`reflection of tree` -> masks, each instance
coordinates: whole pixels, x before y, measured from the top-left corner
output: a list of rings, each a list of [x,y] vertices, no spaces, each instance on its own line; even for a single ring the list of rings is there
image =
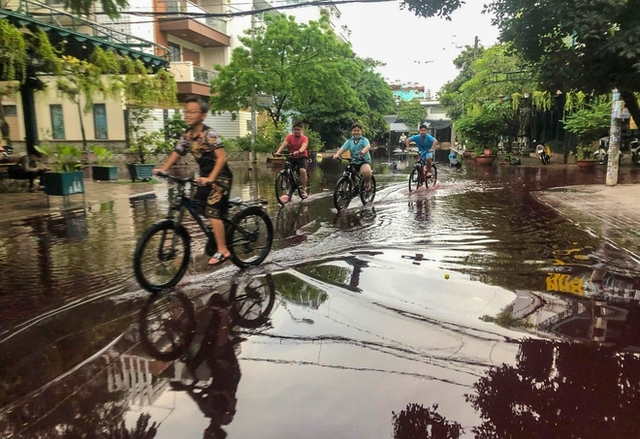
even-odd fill
[[[306,234],[298,232],[309,223],[308,204],[298,203],[297,205],[281,208],[277,215],[275,227],[276,234],[275,238],[288,239],[289,244],[295,244],[306,239]]]
[[[432,408],[424,408],[423,405],[414,403],[406,405],[406,408],[399,413],[392,412],[394,427],[394,439],[458,439],[464,431],[459,423],[452,421],[447,421],[444,417],[437,413],[438,404],[433,404]]]
[[[297,304],[317,309],[329,296],[322,290],[289,273],[281,273],[273,276],[275,286],[277,293]]]
[[[636,419],[640,406],[640,359],[635,354],[618,352],[612,348],[573,343],[557,343],[552,341],[528,339],[522,343],[515,367],[505,364],[490,371],[474,385],[477,394],[467,395],[467,400],[481,415],[484,423],[473,429],[476,439],[503,438],[599,438],[605,436],[612,438],[640,437],[640,424]]]

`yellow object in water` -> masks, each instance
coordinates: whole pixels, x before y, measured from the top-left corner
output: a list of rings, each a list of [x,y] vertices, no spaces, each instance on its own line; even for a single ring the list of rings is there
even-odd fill
[[[450,276],[448,275],[450,274],[446,274],[444,275],[445,279],[449,279]]]
[[[316,156],[316,161],[317,163],[321,163],[323,159],[323,157],[321,153],[317,153]]]

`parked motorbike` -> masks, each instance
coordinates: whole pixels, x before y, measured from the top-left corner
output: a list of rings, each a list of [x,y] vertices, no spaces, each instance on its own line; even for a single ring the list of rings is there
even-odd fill
[[[539,143],[536,147],[536,152],[543,165],[546,165],[550,163],[550,155],[547,150],[547,149],[544,145],[540,144]]]
[[[604,137],[600,139],[599,144],[598,151],[594,153],[594,158],[598,160],[600,165],[607,165],[609,156],[608,157],[609,141],[609,137]],[[618,157],[620,165],[623,155],[620,150]]]
[[[636,139],[630,142],[630,149],[632,156],[632,162],[637,165],[640,165],[640,140]]]

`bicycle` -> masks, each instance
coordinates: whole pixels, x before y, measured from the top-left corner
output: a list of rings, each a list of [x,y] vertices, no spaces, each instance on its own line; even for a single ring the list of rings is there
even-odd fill
[[[364,189],[365,181],[363,176],[357,171],[353,162],[350,162],[345,169],[342,176],[338,180],[334,189],[334,193],[333,197],[335,206],[338,212],[347,208],[352,199],[359,195],[363,205],[373,202],[376,192],[376,184],[375,177],[371,175],[371,188],[368,192]]]
[[[172,361],[184,356],[190,349],[197,333],[196,311],[192,302],[182,291],[165,295],[153,295],[144,303],[139,316],[140,342],[145,351],[155,358],[164,361]],[[221,302],[228,311],[225,317],[225,328],[231,328],[236,326],[248,329],[257,329],[267,324],[271,312],[275,304],[276,293],[272,274],[251,279],[247,285],[232,284],[227,300],[223,300],[220,294],[214,293],[210,298],[207,304],[209,308],[220,308]],[[204,334],[208,341],[216,340],[219,321],[212,320]],[[212,344],[204,341],[190,358],[191,362],[201,359],[205,349]]]
[[[417,190],[424,184],[426,188],[432,187],[436,184],[437,178],[437,169],[436,164],[432,162],[431,176],[427,176],[425,169],[425,163],[420,157],[416,162],[410,174],[409,179],[409,192],[412,192],[413,190]]]
[[[310,189],[309,176],[307,172],[307,184],[305,189],[301,187],[299,169],[286,159],[281,170],[277,175],[275,181],[275,193],[279,204],[283,206],[290,202],[296,190],[299,196],[302,200],[302,193],[306,188],[307,197],[308,197]],[[288,154],[284,154],[285,158],[289,156]],[[283,154],[277,154],[278,156]]]
[[[155,223],[142,234],[136,246],[134,257],[134,271],[136,279],[144,289],[154,294],[166,288],[175,286],[186,273],[191,253],[190,244],[191,240],[189,232],[182,224],[186,210],[191,215],[207,238],[206,253],[211,257],[217,250],[215,238],[209,222],[204,222],[199,213],[200,203],[192,199],[198,183],[192,178],[175,177],[163,172],[156,174],[177,183],[176,197],[170,205],[166,218]],[[270,251],[273,239],[273,225],[263,207],[268,201],[262,200],[247,202],[238,197],[229,200],[229,208],[238,210],[229,221],[227,211],[222,219],[224,226],[227,245],[231,253],[231,260],[237,267],[244,268],[261,264]],[[189,182],[191,190],[188,197],[186,187]]]

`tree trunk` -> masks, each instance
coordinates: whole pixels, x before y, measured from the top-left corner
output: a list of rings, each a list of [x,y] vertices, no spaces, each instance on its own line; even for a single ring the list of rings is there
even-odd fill
[[[626,106],[637,125],[640,122],[640,106],[637,99],[632,91],[620,91],[621,98],[624,100]]]
[[[82,109],[80,103],[80,97],[78,97],[78,101],[76,102],[78,110],[80,127],[81,131],[82,139],[83,151],[87,151],[87,144],[85,130],[83,122],[83,116]]]

